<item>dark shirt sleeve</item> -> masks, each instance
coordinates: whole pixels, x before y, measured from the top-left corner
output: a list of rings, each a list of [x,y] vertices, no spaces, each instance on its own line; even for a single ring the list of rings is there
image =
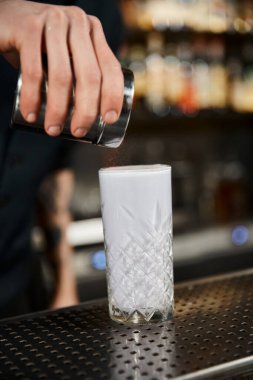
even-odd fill
[[[103,26],[104,31],[107,41],[114,53],[117,53],[119,48],[122,43],[123,39],[123,26],[122,17],[119,8],[118,3],[114,0],[76,0],[75,3],[89,14],[94,15],[99,18]]]
[[[78,148],[77,144],[80,144],[77,142],[69,141],[61,139],[58,150],[58,154],[55,157],[55,161],[54,161],[52,166],[50,172],[54,172],[60,170],[68,169],[70,170],[74,170],[74,154],[76,150],[76,148]]]

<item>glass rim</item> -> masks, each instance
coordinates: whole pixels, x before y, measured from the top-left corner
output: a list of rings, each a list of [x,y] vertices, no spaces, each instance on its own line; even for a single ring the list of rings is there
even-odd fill
[[[99,174],[114,174],[133,173],[143,173],[154,172],[154,173],[168,171],[172,170],[170,165],[162,164],[154,164],[150,165],[135,165],[119,166],[115,166],[104,168],[99,169]]]

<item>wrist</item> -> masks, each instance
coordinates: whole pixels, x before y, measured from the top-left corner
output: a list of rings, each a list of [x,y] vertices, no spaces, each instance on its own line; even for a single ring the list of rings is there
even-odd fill
[[[72,260],[73,252],[70,246],[64,243],[59,246],[56,250],[50,250],[50,249],[46,252],[49,264],[51,265],[55,273],[56,273],[65,268],[72,268],[73,264],[72,265]]]
[[[78,298],[77,295],[77,285],[76,281],[75,276],[71,273],[62,272],[60,275],[55,287],[55,296],[59,297]]]
[[[64,287],[72,286],[76,286],[76,281],[75,274],[73,270],[73,265],[72,260],[69,260],[65,261],[64,259],[58,267],[57,271],[57,275],[56,280],[57,286]]]

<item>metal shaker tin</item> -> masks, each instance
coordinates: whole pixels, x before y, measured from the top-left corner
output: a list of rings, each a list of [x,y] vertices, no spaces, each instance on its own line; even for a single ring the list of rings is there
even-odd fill
[[[119,118],[117,122],[111,125],[107,125],[103,120],[101,115],[98,115],[97,119],[88,132],[84,137],[78,138],[72,135],[70,129],[71,116],[74,108],[74,95],[63,130],[60,136],[66,139],[90,143],[97,145],[114,148],[119,147],[123,140],[128,126],[133,101],[134,89],[134,77],[132,71],[123,68],[124,84],[124,97],[122,110]],[[28,123],[23,117],[20,111],[19,105],[20,101],[20,96],[22,84],[22,78],[20,73],[17,85],[11,121],[11,126],[14,128],[27,131],[37,132],[43,134],[47,134],[44,130],[44,123],[47,94],[47,80],[44,78],[41,91],[41,105],[39,114],[36,123]]]

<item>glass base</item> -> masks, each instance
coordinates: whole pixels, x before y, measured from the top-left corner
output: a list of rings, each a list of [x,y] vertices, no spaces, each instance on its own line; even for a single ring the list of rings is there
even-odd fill
[[[147,310],[139,310],[123,311],[112,305],[110,308],[110,315],[111,319],[115,321],[120,323],[131,324],[137,324],[141,325],[154,323],[167,321],[173,317],[173,309],[172,307],[163,311],[151,309]]]

